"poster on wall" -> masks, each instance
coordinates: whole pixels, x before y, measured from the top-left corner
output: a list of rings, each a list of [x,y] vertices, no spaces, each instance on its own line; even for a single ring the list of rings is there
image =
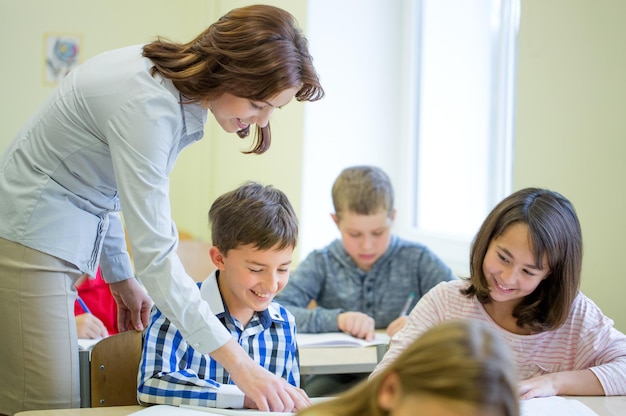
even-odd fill
[[[78,60],[80,49],[80,35],[75,35],[51,34],[49,33],[44,35],[44,48],[45,52],[44,73],[44,83],[50,85],[56,84],[66,76],[74,67],[78,65]]]

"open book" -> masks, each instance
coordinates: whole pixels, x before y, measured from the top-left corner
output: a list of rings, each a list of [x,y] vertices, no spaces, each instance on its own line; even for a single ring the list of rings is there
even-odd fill
[[[197,416],[220,415],[239,415],[250,414],[250,416],[288,416],[295,415],[295,413],[267,412],[262,412],[257,410],[247,409],[225,409],[186,405],[182,405],[179,407],[168,405],[154,405],[130,414],[132,416]]]
[[[154,405],[130,414],[132,416],[196,416],[219,415],[226,415],[234,416],[239,415],[262,416],[291,416],[297,414],[288,412],[267,412],[251,409],[228,409],[214,408],[191,405],[182,405],[179,407],[168,405]],[[330,399],[330,397],[310,398],[312,404]]]
[[[375,340],[369,341],[351,336],[351,335],[339,332],[333,332],[329,333],[298,333],[297,336],[298,348],[313,348],[336,347],[364,347],[376,345],[385,345],[389,343],[390,338],[385,332],[376,332]]]
[[[559,414],[571,416],[597,416],[599,415],[583,403],[573,398],[568,398],[557,396],[550,397],[536,398],[526,400],[520,400],[520,412],[521,416],[550,416]]]

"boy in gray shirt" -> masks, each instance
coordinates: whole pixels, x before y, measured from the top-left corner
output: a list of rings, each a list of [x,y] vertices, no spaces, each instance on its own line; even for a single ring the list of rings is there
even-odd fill
[[[409,298],[412,306],[429,290],[440,282],[456,279],[453,273],[435,254],[422,244],[404,240],[392,234],[391,230],[395,216],[393,187],[385,172],[374,166],[354,166],[343,170],[333,184],[332,195],[335,213],[331,215],[341,234],[341,239],[336,240],[324,248],[311,252],[301,264],[292,272],[289,283],[276,299],[295,315],[299,332],[312,333],[341,331],[366,340],[374,339],[374,329],[386,329],[389,336],[398,331],[404,324],[408,310],[403,310]],[[367,374],[311,376],[304,384],[304,388],[311,397],[337,394],[364,378]],[[311,301],[316,301],[316,308],[307,308]]]

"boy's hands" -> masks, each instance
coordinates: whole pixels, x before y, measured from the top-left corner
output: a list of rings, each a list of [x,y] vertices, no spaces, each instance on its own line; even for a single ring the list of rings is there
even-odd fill
[[[347,333],[355,337],[370,341],[375,338],[375,322],[373,318],[361,312],[345,312],[338,315],[337,324],[340,331]]]

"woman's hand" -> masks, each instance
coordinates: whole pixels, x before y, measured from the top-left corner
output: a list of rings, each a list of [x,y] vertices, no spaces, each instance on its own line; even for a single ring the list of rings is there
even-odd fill
[[[130,278],[126,280],[109,284],[111,292],[118,306],[118,327],[121,332],[129,330],[133,328],[137,331],[141,331],[148,325],[150,310],[153,302],[143,287],[141,287],[135,278]]]
[[[223,366],[230,374],[234,383],[245,393],[244,406],[252,408],[256,408],[262,411],[283,412],[295,412],[311,405],[310,401],[307,395],[303,390],[291,385],[284,379],[268,371],[252,360],[234,339],[230,339],[225,345],[212,352],[211,356]]]
[[[276,376],[268,372],[271,377],[266,379],[262,373],[267,370],[257,365],[260,371],[258,375],[251,375],[254,380],[258,380],[265,379],[261,385],[266,391],[262,391],[258,388],[257,397],[262,396],[259,402],[255,402],[251,396],[245,395],[244,404],[245,408],[259,409],[260,403],[266,403],[269,408],[265,411],[290,412],[295,412],[311,405],[307,394],[303,390],[289,384],[286,380]],[[265,389],[265,387],[273,385],[270,389]]]

